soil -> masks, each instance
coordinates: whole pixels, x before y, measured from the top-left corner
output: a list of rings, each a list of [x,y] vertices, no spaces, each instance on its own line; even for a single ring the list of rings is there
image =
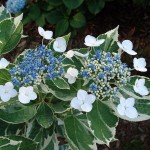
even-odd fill
[[[69,44],[69,49],[74,48],[78,48],[83,47],[84,37],[88,34],[92,35],[97,36],[102,33],[104,33],[114,28],[119,24],[119,32],[120,36],[119,39],[121,40],[126,39],[130,39],[134,44],[134,48],[138,53],[138,57],[142,57],[146,58],[148,71],[145,73],[140,73],[135,71],[131,73],[150,77],[150,6],[144,7],[138,7],[132,5],[131,1],[123,5],[119,0],[115,0],[117,1],[108,2],[103,10],[96,16],[92,19],[87,21],[87,26],[83,29],[77,32],[77,36],[73,38]],[[136,123],[132,122],[125,121],[120,119],[119,124],[116,130],[116,141],[111,143],[109,147],[105,145],[98,145],[98,150],[150,150],[150,120]],[[31,48],[35,48],[37,45],[41,44],[41,38],[38,34],[37,27],[34,22],[32,22],[24,26],[24,35],[28,35],[28,37],[21,40],[20,44],[18,46],[15,50],[11,55],[5,57],[9,58],[7,59],[13,60],[15,56],[22,52],[25,49]],[[132,67],[133,65],[132,61],[133,57],[128,55],[124,53],[123,56],[123,61],[127,62],[128,65]],[[54,26],[47,24],[44,29],[54,30]]]

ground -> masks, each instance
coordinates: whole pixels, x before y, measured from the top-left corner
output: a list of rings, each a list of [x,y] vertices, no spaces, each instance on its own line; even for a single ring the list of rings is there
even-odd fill
[[[105,8],[94,18],[88,21],[86,27],[78,32],[76,37],[70,41],[68,49],[75,48],[83,47],[84,39],[85,35],[90,34],[94,36],[98,36],[99,34],[104,33],[109,30],[119,25],[119,32],[120,36],[119,39],[121,40],[126,39],[130,39],[134,44],[134,48],[138,53],[138,57],[142,57],[146,58],[148,72],[144,73],[134,72],[131,73],[150,77],[150,7],[140,8],[134,6],[130,3],[124,4],[124,5],[117,1],[107,3]],[[110,143],[110,147],[98,145],[98,149],[101,150],[146,150],[150,149],[150,121],[145,121],[137,123],[132,122],[124,121],[120,119],[119,124],[116,131],[116,137],[117,141]],[[21,53],[24,49],[33,48],[41,43],[41,38],[38,34],[37,27],[33,22],[24,26],[24,34],[29,36],[26,38],[22,39],[19,45],[11,55],[5,57],[9,59],[14,59],[15,55]],[[127,62],[132,68],[132,63],[133,57],[128,55],[124,53],[123,56],[123,61]],[[52,25],[46,25],[45,28],[48,29],[54,29]]]

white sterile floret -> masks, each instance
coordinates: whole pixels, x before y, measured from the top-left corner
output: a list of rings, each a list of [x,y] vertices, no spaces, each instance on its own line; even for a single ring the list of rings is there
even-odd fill
[[[118,44],[119,48],[123,50],[127,53],[131,55],[136,55],[137,54],[133,49],[133,43],[129,40],[124,40],[122,43],[118,42],[117,41],[117,46]]]
[[[117,107],[117,109],[118,113],[122,116],[126,116],[132,119],[133,119],[138,117],[138,113],[135,107],[133,107],[135,103],[135,99],[134,98],[130,98],[126,99],[122,97],[120,99],[120,103]]]
[[[71,100],[71,105],[70,103],[71,107],[72,107],[79,110],[79,111],[90,112],[92,109],[92,102],[93,104],[96,99],[95,95],[91,94],[89,94],[85,91],[81,89],[79,91],[78,89],[77,97],[76,97]]]
[[[0,69],[6,68],[9,64],[10,62],[5,59],[6,58],[1,58],[0,61]]]
[[[56,38],[56,39],[53,44],[53,47],[55,51],[60,52],[64,52],[65,51],[67,46],[66,41],[63,37],[60,37]]]
[[[133,62],[134,68],[138,71],[142,72],[146,72],[147,70],[148,69],[144,67],[146,67],[146,62],[144,58],[138,58],[140,59],[134,58]]]
[[[71,84],[75,83],[76,79],[78,75],[78,70],[74,68],[70,67],[67,71],[67,72],[64,77],[68,79],[68,83]]]
[[[85,38],[85,43],[83,43],[87,46],[91,47],[100,46],[103,42],[104,44],[105,39],[99,39],[99,40],[94,37],[90,35],[87,35]]]
[[[148,95],[149,92],[146,86],[145,85],[145,79],[136,79],[135,84],[133,87],[135,92],[143,96]]]
[[[70,59],[74,56],[74,51],[73,50],[69,50],[65,55],[64,53],[65,57],[66,57]]]
[[[5,102],[9,101],[9,100],[17,95],[17,92],[14,88],[13,84],[10,82],[8,82],[4,85],[0,85],[0,97],[3,102]]]
[[[45,39],[49,40],[52,39],[53,33],[52,31],[45,31],[42,27],[38,27],[38,31],[41,36]]]
[[[18,98],[21,103],[26,104],[30,102],[30,100],[35,100],[37,98],[37,94],[33,91],[33,87],[31,86],[27,86],[29,87],[21,87],[19,90],[19,94]]]
[[[83,54],[79,52],[71,50],[69,50],[65,55],[66,57],[70,59],[75,55],[81,57],[88,57],[89,53]]]

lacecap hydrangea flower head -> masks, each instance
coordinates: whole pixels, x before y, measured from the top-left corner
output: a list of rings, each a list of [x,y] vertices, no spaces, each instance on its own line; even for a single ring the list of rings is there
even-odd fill
[[[63,58],[64,57],[60,56],[56,58],[53,53],[52,50],[45,48],[45,46],[39,46],[38,48],[34,50],[30,50],[26,51],[24,55],[20,57],[20,59],[16,64],[10,71],[12,79],[13,84],[16,86],[21,86],[26,85],[24,86],[35,85],[39,84],[43,81],[47,79],[50,80],[60,76],[63,76],[64,72],[61,62]]]
[[[84,67],[81,68],[81,74],[84,79],[91,80],[91,84],[89,86],[89,92],[93,93],[94,94],[99,98],[101,99],[107,96],[111,98],[115,98],[119,88],[127,84],[127,83],[130,79],[130,68],[128,67],[126,63],[122,63],[121,60],[120,56],[116,53],[104,52],[106,51],[99,50],[95,50],[93,56],[86,59]]]
[[[15,13],[14,14],[19,12],[25,7],[27,0],[9,0],[6,2],[6,6],[7,10],[11,13]]]

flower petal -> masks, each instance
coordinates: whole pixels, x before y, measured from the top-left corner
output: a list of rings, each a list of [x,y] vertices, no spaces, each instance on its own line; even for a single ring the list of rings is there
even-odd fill
[[[29,86],[25,88],[29,91],[32,91],[33,93],[33,87],[31,86]]]
[[[122,43],[123,48],[127,50],[132,50],[133,48],[133,43],[129,40],[124,40]]]
[[[27,89],[27,88],[23,86],[24,87],[20,87],[19,89],[19,93],[25,93]]]
[[[80,89],[79,91],[78,89],[77,96],[78,99],[83,101],[84,100],[85,100],[88,94],[87,93],[85,90]]]
[[[87,94],[86,98],[84,102],[91,104],[96,100],[96,96],[92,94]]]
[[[32,94],[31,92],[29,96],[30,100],[35,100],[37,98],[37,94],[34,92],[32,92]]]
[[[54,50],[58,52],[64,52],[65,51],[67,46],[66,45],[66,41],[63,37],[60,37],[56,38],[56,39],[53,45]]]
[[[14,97],[17,96],[17,91],[15,89],[11,89],[9,92],[11,96],[12,99]]]
[[[6,58],[1,58],[0,63],[0,69],[5,68],[9,65],[10,62],[5,59]]]
[[[30,102],[30,98],[24,94],[20,93],[22,94],[19,94],[18,99],[21,103],[26,104]]]
[[[71,59],[74,55],[74,51],[73,50],[69,50],[65,55],[67,58]]]
[[[120,104],[117,106],[117,110],[119,114],[123,116],[124,114],[125,116],[125,107]]]
[[[38,31],[41,36],[44,36],[44,33],[45,31],[42,27],[38,27]]]
[[[133,62],[134,66],[135,69],[142,72],[146,72],[148,70],[144,67],[146,66],[146,62],[144,58],[138,58],[140,59],[134,58]]]
[[[130,98],[126,99],[126,100],[125,104],[126,102],[126,107],[133,107],[135,103],[135,99],[133,98]]]
[[[97,40],[95,43],[96,46],[99,46],[105,42],[105,39],[100,39],[101,40]]]
[[[96,38],[90,35],[87,35],[85,38],[85,43],[83,43],[87,46],[94,46],[95,42],[96,42]]]
[[[124,52],[126,52],[130,55],[136,55],[137,53],[133,50],[128,50],[122,49],[126,51]]]
[[[130,107],[125,110],[125,115],[130,118],[133,119],[138,117],[138,113],[136,109],[134,107]]]
[[[4,91],[4,86],[2,85],[0,85],[0,96]]]
[[[138,89],[137,93],[143,96],[145,96],[149,94],[149,92],[146,86],[143,86],[139,88]]]
[[[61,52],[61,50],[60,50],[58,41],[54,41],[53,46],[54,50],[58,52]]]
[[[81,110],[81,105],[84,103],[76,97],[72,99],[70,104],[71,106],[72,107],[76,109]]]
[[[135,85],[134,84],[133,88],[136,93],[139,93],[139,88]]]
[[[147,68],[135,68],[136,70],[142,72],[146,72],[147,70]]]
[[[43,36],[45,40],[46,39],[48,40],[52,39],[53,33],[52,31],[45,31]]]
[[[90,112],[92,109],[92,104],[86,103],[85,103],[82,105],[81,106],[82,111],[86,112]]]
[[[13,82],[8,82],[5,84],[5,88],[6,87],[10,89],[13,89],[14,87],[12,83]]]
[[[123,106],[125,106],[125,101],[126,101],[124,97],[120,97],[120,104]]]
[[[70,67],[67,71],[67,73],[71,75],[73,77],[77,77],[78,75],[78,70],[74,68]]]
[[[1,99],[4,103],[5,102],[9,101],[11,97],[10,93],[5,93],[1,94]]]
[[[75,77],[70,76],[68,79],[68,83],[71,84],[75,83],[76,79]]]

